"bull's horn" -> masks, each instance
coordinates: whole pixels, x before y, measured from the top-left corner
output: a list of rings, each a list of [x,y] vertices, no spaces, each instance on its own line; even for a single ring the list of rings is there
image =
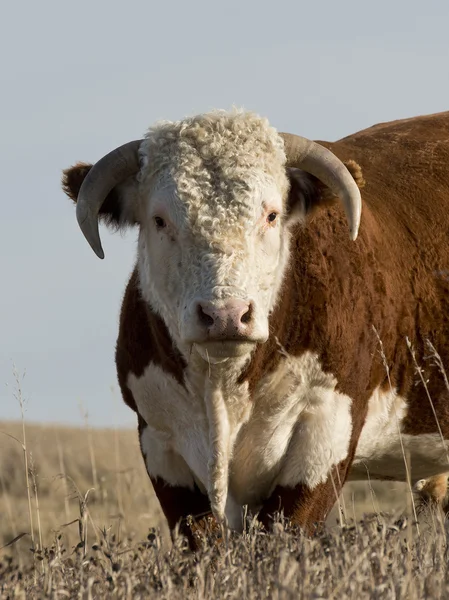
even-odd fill
[[[315,176],[333,191],[342,201],[350,228],[350,236],[352,240],[356,240],[360,223],[362,203],[359,189],[347,168],[333,153],[323,146],[305,138],[296,135],[285,133],[279,133],[284,141],[284,146],[287,159],[287,166],[301,169]]]
[[[76,216],[80,228],[88,242],[98,257],[103,259],[104,255],[99,234],[98,217],[101,207],[107,196],[114,187],[139,171],[138,150],[142,140],[136,140],[127,143],[113,150],[98,161],[91,169],[85,178],[79,191],[76,208]]]

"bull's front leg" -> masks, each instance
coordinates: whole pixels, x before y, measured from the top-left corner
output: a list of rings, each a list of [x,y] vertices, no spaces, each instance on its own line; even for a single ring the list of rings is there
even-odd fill
[[[209,499],[206,495],[202,493],[196,485],[191,489],[187,487],[177,486],[170,485],[161,478],[150,476],[153,486],[155,492],[167,521],[172,537],[177,525],[179,528],[179,532],[187,538],[189,543],[190,548],[194,551],[198,549],[198,539],[214,525],[214,520],[212,516]]]
[[[366,416],[366,403],[355,404],[348,396],[337,393],[326,395],[321,392],[318,396],[321,401],[310,410],[306,409],[302,414],[288,447],[281,473],[270,496],[263,504],[258,519],[266,528],[270,530],[275,512],[282,512],[292,525],[299,526],[305,533],[310,534],[323,524],[340,495],[349,473]]]
[[[164,444],[164,437],[160,435],[145,422],[139,414],[139,434],[141,450],[147,472],[153,485],[154,490],[167,521],[172,538],[177,526],[180,533],[186,537],[192,550],[198,549],[198,540],[202,533],[206,533],[214,527],[214,521],[208,496],[199,489],[194,480],[192,473],[181,456],[172,450],[170,445]]]
[[[292,525],[298,526],[307,534],[312,534],[322,526],[337,500],[346,479],[346,461],[338,466],[333,468],[327,480],[311,488],[306,483],[300,483],[292,487],[278,485],[263,505],[258,518],[267,530],[271,529],[275,512],[282,512]]]

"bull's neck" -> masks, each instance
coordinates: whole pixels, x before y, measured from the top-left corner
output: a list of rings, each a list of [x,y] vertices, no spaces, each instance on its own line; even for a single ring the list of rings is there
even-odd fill
[[[269,338],[265,343],[257,344],[252,353],[238,358],[232,358],[216,363],[206,360],[200,356],[193,346],[183,346],[161,317],[141,295],[141,301],[144,305],[147,318],[149,339],[148,343],[158,349],[160,365],[179,382],[186,382],[186,374],[189,379],[209,379],[223,389],[247,384],[251,391],[264,375],[275,369],[285,353],[291,350],[291,337],[294,327],[293,319],[295,300],[287,286],[283,285],[278,295],[276,305],[269,317]]]
[[[294,289],[286,284],[285,279],[278,296],[276,304],[269,317],[269,338],[265,343],[257,345],[249,360],[243,368],[238,379],[238,383],[247,383],[251,394],[262,378],[275,370],[286,355],[297,355],[308,349],[306,344],[298,344],[298,325],[297,321],[299,318]],[[288,273],[290,266],[285,270]]]

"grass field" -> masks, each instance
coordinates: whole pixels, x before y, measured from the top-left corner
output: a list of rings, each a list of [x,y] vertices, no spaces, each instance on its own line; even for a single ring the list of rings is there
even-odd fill
[[[172,546],[164,519],[142,461],[135,431],[82,429],[27,424],[25,429],[29,495],[27,489],[22,423],[5,422],[0,425],[0,575],[0,598],[24,597],[29,598],[142,598],[146,597],[175,598],[284,598],[296,597],[313,598],[350,597],[401,598],[444,597],[449,591],[449,580],[446,573],[446,528],[439,515],[428,513],[418,530],[413,523],[410,496],[404,484],[354,483],[346,486],[343,497],[342,521],[336,508],[328,519],[328,531],[311,541],[279,523],[274,534],[265,535],[253,523],[245,535],[231,537],[220,544],[209,544],[195,557],[184,551],[181,538]]]

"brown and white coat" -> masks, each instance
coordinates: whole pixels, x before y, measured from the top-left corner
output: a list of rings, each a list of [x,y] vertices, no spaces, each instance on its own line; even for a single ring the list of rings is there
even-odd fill
[[[172,530],[178,522],[195,545],[185,518],[213,513],[240,531],[244,504],[268,527],[272,516],[278,509],[308,532],[326,517],[348,478],[406,479],[402,446],[410,456],[412,482],[449,472],[447,441],[449,437],[449,389],[441,366],[449,366],[449,112],[378,125],[333,143],[319,142],[345,163],[363,193],[363,209],[357,241],[350,240],[345,212],[332,191],[312,175],[286,167],[281,137],[264,121],[246,113],[219,113],[153,128],[140,146],[140,172],[137,179],[118,184],[105,198],[98,215],[113,226],[139,224],[138,261],[128,283],[122,305],[116,355],[118,378],[125,402],[137,413],[142,453],[155,490]],[[229,288],[240,301],[250,297],[254,339],[250,350],[228,357],[197,350],[191,324],[199,303],[227,301]],[[64,172],[64,190],[74,201],[91,166],[80,164]],[[265,219],[270,210],[279,215],[278,231],[267,230]],[[147,224],[162,214],[157,230]],[[127,199],[135,187],[133,204],[132,211]],[[440,356],[437,360],[428,339]]]

